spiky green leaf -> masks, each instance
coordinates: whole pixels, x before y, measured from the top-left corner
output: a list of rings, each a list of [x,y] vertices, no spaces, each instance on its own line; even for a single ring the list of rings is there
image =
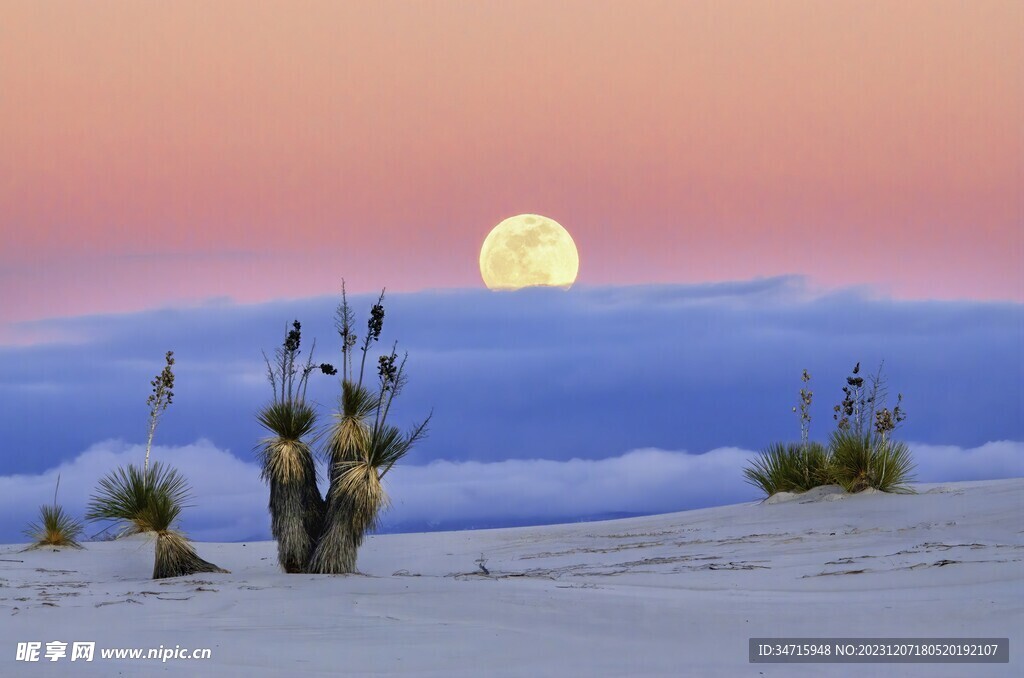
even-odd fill
[[[126,467],[120,467],[100,480],[97,492],[91,497],[85,517],[89,521],[106,520],[114,521],[122,526],[122,535],[169,529],[190,496],[190,491],[186,480],[175,468],[154,461],[146,471],[131,464]]]

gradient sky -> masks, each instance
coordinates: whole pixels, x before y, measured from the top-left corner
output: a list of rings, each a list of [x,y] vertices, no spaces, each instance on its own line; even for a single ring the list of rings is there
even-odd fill
[[[554,217],[575,236],[581,255],[580,282],[589,285],[732,280],[796,272],[825,287],[867,284],[898,297],[1024,301],[1022,241],[1024,228],[1024,3],[1017,1],[633,2],[522,0],[515,2],[3,2],[0,6],[0,324],[63,315],[132,310],[215,297],[252,301],[336,292],[342,275],[355,290],[478,286],[477,252],[490,227],[509,215],[530,211]]]

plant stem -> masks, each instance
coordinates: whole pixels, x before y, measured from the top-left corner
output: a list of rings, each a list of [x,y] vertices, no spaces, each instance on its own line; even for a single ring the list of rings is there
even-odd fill
[[[153,415],[150,420],[148,431],[144,467],[144,472],[148,470],[148,465],[152,443],[154,436],[156,426],[158,417],[157,415]]]

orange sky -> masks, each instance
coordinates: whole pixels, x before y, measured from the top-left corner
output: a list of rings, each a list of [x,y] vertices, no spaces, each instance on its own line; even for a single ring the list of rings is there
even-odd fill
[[[222,295],[245,301],[335,292],[343,275],[358,289],[479,286],[476,253],[489,228],[506,216],[529,211],[555,217],[575,236],[581,255],[581,284],[694,282],[802,272],[823,285],[869,284],[898,296],[1024,300],[1024,122],[1024,3],[1016,1],[642,2],[565,1],[467,2],[0,2],[0,322],[108,310],[126,310]]]

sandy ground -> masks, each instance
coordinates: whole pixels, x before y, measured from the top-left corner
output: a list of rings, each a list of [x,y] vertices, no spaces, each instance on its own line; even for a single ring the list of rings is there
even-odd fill
[[[359,556],[360,576],[285,575],[277,569],[274,543],[197,544],[199,554],[233,573],[152,581],[153,546],[146,538],[87,544],[85,550],[22,550],[24,545],[0,546],[0,675],[5,676],[290,676],[294,675],[555,676],[1021,676],[1024,631],[1024,479],[919,486],[917,495],[796,496],[771,504],[745,504],[636,519],[529,528],[370,537]],[[748,638],[765,636],[1010,637],[1010,664],[860,664],[765,665],[748,663]],[[95,660],[18,662],[17,642],[55,642],[95,641]],[[211,648],[211,660],[101,659],[101,648],[159,648]]]

